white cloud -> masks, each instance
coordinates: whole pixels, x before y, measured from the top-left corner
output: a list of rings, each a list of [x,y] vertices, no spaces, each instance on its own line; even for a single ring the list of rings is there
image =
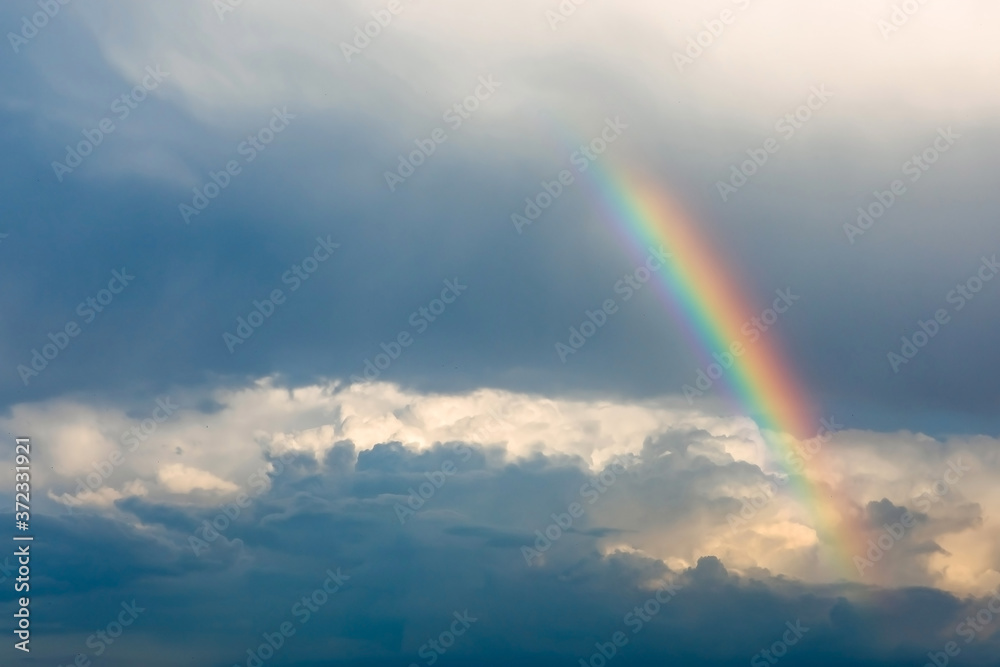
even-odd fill
[[[236,492],[239,487],[235,484],[222,479],[208,472],[176,463],[161,466],[157,472],[157,480],[168,490],[175,493],[185,494],[197,490],[202,490],[224,492]]]
[[[627,547],[661,559],[672,567],[693,565],[701,556],[716,555],[733,569],[745,571],[758,567],[805,580],[824,581],[841,575],[823,564],[813,509],[780,487],[754,515],[734,529],[726,518],[781,472],[762,456],[760,435],[748,420],[694,410],[680,396],[636,403],[617,400],[547,397],[487,389],[459,395],[423,394],[388,384],[310,386],[287,390],[265,379],[247,388],[214,392],[212,398],[223,407],[209,415],[189,409],[203,396],[173,397],[183,407],[123,461],[99,489],[79,491],[78,478],[120,446],[120,433],[139,422],[116,410],[64,400],[15,406],[4,428],[33,435],[37,483],[61,503],[78,502],[104,507],[126,496],[143,495],[150,502],[211,506],[236,492],[271,456],[289,451],[305,453],[319,461],[339,441],[350,440],[360,452],[394,440],[415,451],[452,441],[476,443],[503,454],[489,465],[519,464],[535,456],[578,457],[593,474],[618,455],[637,466],[634,482],[620,484],[588,513],[589,525],[614,529],[604,540],[604,549]],[[857,579],[868,583],[933,585],[965,593],[998,585],[996,544],[1000,543],[997,441],[986,437],[958,438],[942,443],[918,434],[843,431],[823,446],[822,464],[809,466],[817,484],[838,490],[857,510],[884,499],[928,516],[879,563]],[[948,485],[941,481],[957,460],[965,471]],[[536,527],[543,528],[554,508],[539,507]],[[934,542],[942,549],[928,556],[924,547]],[[866,538],[877,538],[877,525]]]
[[[865,109],[865,121],[891,131],[902,107],[912,114],[954,114],[961,109],[963,119],[990,119],[1000,105],[1000,92],[988,83],[1000,50],[991,30],[1000,11],[994,2],[967,0],[926,4],[905,26],[885,40],[876,24],[892,11],[863,0],[816,6],[788,0],[742,3],[671,2],[587,3],[554,32],[544,14],[559,4],[524,0],[478,4],[472,12],[459,0],[409,4],[349,65],[340,49],[383,3],[351,2],[245,3],[221,22],[209,3],[187,0],[162,7],[144,3],[114,8],[116,22],[106,20],[111,6],[98,2],[78,9],[111,62],[131,79],[139,77],[145,62],[163,62],[171,72],[175,100],[218,125],[227,122],[226,110],[286,103],[305,110],[374,108],[393,98],[399,108],[411,107],[414,94],[449,103],[482,73],[503,74],[507,81],[508,111],[554,105],[567,112],[598,103],[578,94],[561,95],[550,79],[570,62],[602,62],[605,75],[643,83],[643,94],[673,105],[678,99],[728,115],[769,120],[776,109],[795,102],[810,85],[825,83],[836,90],[847,108]],[[673,57],[727,7],[736,19],[684,73],[679,73]],[[572,82],[562,81],[564,94],[569,93]]]

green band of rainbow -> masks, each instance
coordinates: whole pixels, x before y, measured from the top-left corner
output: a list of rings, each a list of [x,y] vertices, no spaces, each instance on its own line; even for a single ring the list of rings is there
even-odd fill
[[[639,262],[649,254],[649,247],[662,247],[670,257],[666,266],[658,272],[658,293],[704,358],[728,350],[733,342],[744,342],[746,351],[725,374],[725,382],[745,413],[756,422],[770,453],[788,475],[792,489],[813,517],[814,526],[833,573],[845,576],[856,573],[851,556],[864,553],[863,532],[857,528],[858,511],[846,497],[834,491],[823,468],[824,452],[813,453],[802,468],[803,457],[795,454],[802,441],[816,437],[819,425],[807,395],[768,334],[749,344],[741,327],[760,311],[751,307],[723,260],[699,232],[697,225],[662,188],[653,187],[635,174],[618,169],[613,174],[592,162],[586,173],[607,218]]]

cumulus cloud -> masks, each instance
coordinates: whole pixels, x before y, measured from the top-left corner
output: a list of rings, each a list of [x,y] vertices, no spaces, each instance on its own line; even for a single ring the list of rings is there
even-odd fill
[[[238,489],[237,485],[222,479],[206,471],[186,466],[178,463],[161,466],[157,472],[157,480],[168,490],[175,493],[188,493],[197,489],[222,492],[231,492]]]
[[[80,504],[44,515],[38,529],[59,537],[59,547],[37,565],[61,592],[55,613],[64,628],[52,634],[53,659],[66,659],[92,632],[73,612],[87,600],[97,600],[91,619],[132,598],[148,610],[149,626],[138,624],[118,660],[149,650],[151,664],[170,664],[177,654],[163,643],[213,626],[212,641],[188,640],[185,649],[197,662],[236,662],[285,620],[298,629],[282,658],[307,663],[334,649],[352,666],[375,658],[405,662],[445,629],[456,611],[477,619],[450,656],[462,659],[522,661],[533,655],[568,661],[587,658],[618,631],[626,633],[630,660],[697,658],[709,664],[744,664],[794,626],[807,629],[793,650],[801,661],[852,660],[871,665],[900,664],[959,640],[967,664],[986,664],[998,646],[989,625],[965,645],[963,621],[989,605],[995,562],[957,550],[927,550],[920,545],[970,535],[987,544],[996,529],[985,514],[963,508],[994,502],[986,491],[997,473],[989,441],[927,444],[924,459],[962,456],[971,469],[926,510],[887,498],[928,486],[868,470],[864,488],[882,488],[883,496],[865,505],[872,529],[899,519],[907,508],[919,515],[916,529],[875,565],[882,577],[827,578],[817,566],[822,551],[801,498],[780,491],[734,532],[728,519],[766,484],[782,490],[781,471],[769,471],[733,452],[754,455],[745,423],[667,406],[633,406],[482,390],[469,395],[424,395],[389,385],[310,387],[290,392],[263,381],[251,389],[213,395],[222,407],[210,414],[184,409],[147,443],[152,453],[159,437],[175,444],[192,424],[243,423],[240,474],[229,474],[241,493],[201,494],[228,466],[202,458],[198,466],[172,465],[178,479],[158,480],[155,466],[143,480],[150,493],[115,499],[112,507]],[[885,436],[875,455],[865,448],[866,433],[843,432],[827,445],[838,450],[829,459],[867,454],[888,459],[910,455],[918,435]],[[322,585],[329,572],[346,576],[343,587],[304,621],[300,600]],[[96,553],[120,554],[85,576]],[[271,419],[271,431],[260,433],[262,419]],[[483,413],[452,408],[476,404]],[[927,555],[946,559],[935,567]]]
[[[32,438],[33,520],[39,532],[32,606],[42,659],[68,665],[128,603],[144,611],[108,655],[106,665],[246,664],[266,634],[290,619],[297,631],[272,664],[399,665],[425,661],[427,646],[460,614],[477,618],[441,662],[577,665],[625,632],[619,662],[744,665],[804,627],[787,654],[805,664],[920,665],[955,640],[964,665],[992,664],[1000,648],[991,603],[1000,585],[997,399],[994,280],[896,374],[885,356],[944,303],[947,292],[995,250],[997,114],[995,2],[907,3],[920,9],[888,33],[894,4],[849,0],[824,6],[787,0],[582,2],[410,2],[363,45],[353,40],[386,4],[367,0],[238,3],[180,0],[167,5],[94,1],[68,5],[2,66],[5,170],[0,187],[12,213],[0,273],[19,289],[0,292],[6,327],[0,345],[11,365],[47,362],[34,376],[0,376],[0,427]],[[686,211],[717,252],[716,269],[745,286],[751,312],[787,285],[803,302],[766,333],[835,429],[776,452],[719,384],[693,404],[679,394],[714,350],[693,348],[680,322],[645,290],[567,361],[552,351],[632,266],[620,229],[597,209],[584,173],[521,235],[509,220],[611,116],[628,126],[600,165],[641,173]],[[188,225],[176,212],[278,108],[295,115],[289,127]],[[234,350],[225,339],[320,236],[344,247]],[[855,245],[842,228],[943,130],[958,140]],[[111,112],[109,103],[141,82],[151,66],[169,73],[72,174],[53,177],[53,163]],[[717,185],[817,89],[827,99],[731,201],[719,199]],[[378,372],[378,382],[349,384],[436,294],[443,279],[460,280],[470,291]],[[389,192],[385,176],[420,139],[447,125],[449,137],[404,185]],[[77,310],[124,262],[136,282],[89,322]],[[471,94],[484,76],[500,85],[455,132],[443,112]],[[335,579],[339,588],[306,616],[301,601]],[[78,337],[45,358],[70,320],[86,325]],[[0,6],[0,24],[17,27],[26,8]]]
[[[990,510],[1000,503],[993,483],[998,473],[991,438],[954,438],[944,443],[918,434],[841,431],[813,445],[822,448],[806,466],[807,482],[822,492],[842,489],[846,503],[838,509],[864,517],[849,545],[826,537],[830,527],[816,499],[796,491],[803,482],[784,459],[765,449],[759,432],[750,420],[706,412],[670,398],[640,403],[533,395],[486,389],[464,394],[426,394],[385,383],[316,385],[287,390],[266,378],[244,389],[213,392],[211,413],[192,408],[205,398],[194,394],[173,400],[183,407],[131,452],[118,442],[131,423],[126,415],[69,401],[18,406],[2,425],[14,431],[46,414],[60,428],[35,435],[43,471],[40,480],[62,504],[112,507],[186,507],[209,514],[241,493],[254,497],[273,486],[283,489],[284,514],[305,502],[325,512],[356,505],[383,510],[385,522],[413,516],[411,492],[440,478],[446,443],[459,443],[479,451],[469,469],[451,460],[459,469],[442,494],[455,502],[428,501],[417,522],[468,520],[458,531],[531,545],[533,530],[543,531],[575,501],[588,507],[579,530],[568,531],[567,544],[582,537],[603,555],[622,551],[643,555],[676,570],[693,567],[701,557],[714,556],[735,572],[764,571],[819,583],[844,578],[874,585],[927,585],[969,594],[999,584],[994,545],[1000,532]],[[62,455],[62,434],[79,431],[90,428],[93,460],[60,470],[43,464]],[[338,480],[333,497],[296,493],[283,464],[291,459],[311,462],[315,482],[296,481],[304,489]],[[550,481],[543,499],[533,498],[520,487],[536,476]],[[848,571],[834,567],[830,552],[844,549],[854,562]],[[624,466],[629,473],[608,479],[609,466]],[[385,475],[412,467],[412,471],[390,484]],[[122,452],[118,465],[108,466],[112,451]],[[901,534],[896,526],[904,515],[911,517]]]

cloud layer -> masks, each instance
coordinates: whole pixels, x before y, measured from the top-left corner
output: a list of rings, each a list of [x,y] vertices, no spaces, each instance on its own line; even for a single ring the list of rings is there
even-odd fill
[[[827,442],[825,479],[847,489],[866,514],[874,541],[907,509],[918,519],[872,565],[846,581],[823,567],[831,544],[821,544],[810,509],[770,463],[752,424],[668,405],[552,400],[488,389],[465,395],[419,395],[387,384],[282,389],[265,380],[250,389],[213,395],[213,411],[191,409],[189,397],[168,400],[181,406],[118,465],[98,492],[72,488],[120,445],[121,435],[144,419],[77,403],[50,405],[43,420],[35,407],[19,408],[5,427],[45,423],[60,424],[35,436],[37,484],[53,489],[37,529],[49,537],[35,567],[43,573],[37,610],[57,623],[44,631],[45,655],[64,662],[79,651],[94,656],[93,625],[126,601],[146,609],[117,646],[107,646],[109,665],[128,663],[142,653],[151,664],[235,664],[288,621],[296,629],[274,664],[316,664],[335,652],[345,665],[424,661],[430,641],[449,629],[455,611],[477,618],[447,657],[457,660],[584,660],[622,631],[630,640],[619,648],[629,665],[669,657],[722,665],[742,664],[786,635],[787,623],[808,629],[788,652],[811,664],[903,664],[957,641],[966,664],[986,664],[997,648],[992,621],[976,632],[958,624],[987,606],[997,586],[996,442],[986,437],[939,442],[921,436],[843,431]],[[342,588],[308,614],[296,602],[322,588],[329,571],[346,575]],[[196,437],[211,440],[212,447],[189,448]],[[955,460],[960,474],[944,475]]]
[[[169,4],[16,0],[0,8],[8,50],[0,62],[0,278],[13,288],[1,291],[0,427],[32,438],[33,520],[39,536],[31,568],[36,658],[67,665],[83,654],[99,665],[215,665],[650,664],[761,665],[780,659],[814,665],[994,664],[1000,649],[1000,476],[996,232],[998,5],[985,0],[938,3],[847,0],[829,6],[782,0],[552,2],[178,0]],[[696,401],[682,394],[712,357],[650,290],[639,291],[568,357],[559,348],[637,266],[620,224],[595,204],[592,163],[612,173],[640,173],[685,211],[716,254],[714,269],[745,289],[748,313],[762,312],[780,289],[799,298],[764,335],[799,378],[815,411],[815,437],[779,453],[720,382]],[[612,126],[616,137],[600,155],[581,159],[588,143]],[[0,579],[15,577],[11,557],[0,562]]]

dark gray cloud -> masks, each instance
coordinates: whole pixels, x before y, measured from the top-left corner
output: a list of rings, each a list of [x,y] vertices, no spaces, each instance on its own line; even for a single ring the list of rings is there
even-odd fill
[[[998,294],[991,283],[897,374],[885,357],[946,303],[948,291],[975,274],[981,257],[995,252],[987,167],[998,137],[991,125],[925,114],[903,123],[906,130],[872,144],[864,117],[844,125],[841,107],[811,121],[729,203],[720,202],[714,183],[771,129],[757,121],[729,124],[688,107],[707,103],[678,88],[684,105],[653,113],[638,81],[615,80],[612,65],[583,65],[564,54],[529,85],[555,86],[560,99],[586,97],[588,89],[616,90],[614,97],[559,118],[559,109],[511,111],[501,144],[482,134],[496,119],[471,120],[394,194],[385,189],[381,175],[416,138],[417,119],[440,123],[435,107],[372,77],[356,92],[379,100],[379,89],[402,102],[401,112],[369,115],[345,107],[322,113],[292,105],[293,123],[188,226],[176,210],[196,186],[236,155],[236,146],[265,123],[277,100],[210,123],[177,104],[175,95],[151,96],[76,171],[57,183],[50,163],[107,111],[107,102],[133,85],[106,63],[89,38],[80,38],[83,51],[70,58],[46,41],[2,65],[10,85],[3,110],[4,196],[8,212],[2,272],[19,287],[3,297],[11,323],[0,342],[11,369],[0,383],[0,398],[7,405],[73,391],[104,392],[123,398],[174,384],[237,383],[276,372],[292,383],[355,374],[401,331],[414,332],[408,317],[437,296],[445,279],[458,279],[470,287],[382,377],[437,390],[489,385],[554,392],[588,389],[638,396],[678,392],[701,364],[700,352],[684,341],[680,327],[650,294],[641,294],[564,366],[553,350],[634,264],[610,223],[600,218],[581,181],[519,237],[509,215],[568,163],[570,147],[595,135],[606,116],[622,115],[630,126],[604,163],[640,165],[689,207],[726,260],[754,301],[764,305],[775,288],[792,287],[803,299],[771,335],[828,413],[835,410],[853,426],[995,433],[997,385],[986,370],[998,366],[990,318]],[[850,245],[842,229],[873,190],[886,187],[908,156],[930,144],[941,126],[955,126],[960,140],[878,224]],[[77,314],[77,305],[103,288],[114,270],[125,266],[136,280],[102,313],[26,387],[15,370]],[[289,300],[232,355],[221,338],[275,288],[284,288]],[[342,248],[295,292],[280,278],[327,235]],[[513,63],[502,63],[511,78],[521,76]],[[131,159],[150,167],[145,172],[128,167]],[[88,86],[69,85],[67,71]],[[344,69],[346,85],[362,85]],[[553,140],[554,124],[566,139]]]
[[[996,628],[988,624],[967,645],[957,626],[989,603],[988,595],[964,599],[928,588],[883,589],[855,584],[810,585],[761,571],[735,576],[713,555],[702,556],[693,567],[672,571],[657,559],[622,551],[602,555],[602,539],[612,535],[591,510],[529,566],[520,549],[535,540],[532,530],[578,497],[578,487],[589,479],[576,461],[545,458],[519,464],[487,464],[488,452],[457,443],[418,453],[388,443],[354,456],[351,442],[334,447],[322,467],[310,458],[293,458],[228,526],[218,510],[165,506],[134,499],[119,502],[115,518],[78,514],[39,518],[37,580],[38,654],[65,663],[74,651],[87,652],[86,637],[115,618],[115,608],[134,599],[145,610],[116,646],[107,646],[107,665],[146,650],[148,665],[170,665],[183,658],[207,665],[232,665],[287,620],[297,629],[270,664],[426,664],[420,648],[450,627],[455,611],[477,619],[441,658],[441,664],[575,663],[607,645],[619,630],[628,640],[615,660],[628,664],[674,661],[710,665],[741,665],[787,635],[789,623],[803,634],[787,654],[797,664],[913,665],[954,639],[961,646],[963,664],[990,664],[997,649]],[[651,444],[595,507],[632,511],[662,506],[650,489],[676,483],[662,457],[664,451],[687,457],[676,444]],[[401,525],[392,507],[452,460],[458,469]],[[318,589],[331,574],[341,577],[343,586],[307,614],[295,604]],[[215,521],[220,534],[195,555],[188,541],[202,521]],[[900,510],[884,503],[871,506],[873,520],[898,520]]]

